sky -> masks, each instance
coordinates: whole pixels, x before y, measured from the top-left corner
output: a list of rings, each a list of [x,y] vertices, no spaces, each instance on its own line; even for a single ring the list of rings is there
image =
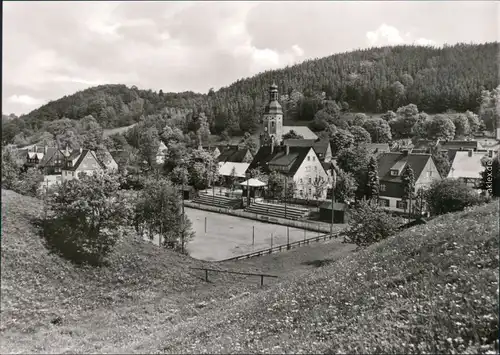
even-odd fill
[[[217,89],[226,86],[239,79],[252,76],[260,72],[355,49],[386,45],[411,44],[440,46],[444,44],[493,42],[500,40],[500,1],[385,1],[323,1],[211,2],[207,1],[185,2],[113,2],[9,1],[3,3],[2,113],[24,114],[50,101],[99,84],[118,84],[135,85],[139,88],[167,92],[192,91],[206,93],[211,88]]]

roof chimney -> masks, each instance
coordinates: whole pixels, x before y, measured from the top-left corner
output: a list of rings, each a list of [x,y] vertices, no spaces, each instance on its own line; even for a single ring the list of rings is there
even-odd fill
[[[472,157],[473,150],[471,149],[469,149],[468,152],[468,156],[471,157]]]
[[[289,155],[290,148],[288,144],[285,145],[286,155]]]
[[[48,148],[46,144],[44,147],[44,154],[48,154],[47,153]]]
[[[79,153],[82,154],[83,150],[81,146],[79,149]]]

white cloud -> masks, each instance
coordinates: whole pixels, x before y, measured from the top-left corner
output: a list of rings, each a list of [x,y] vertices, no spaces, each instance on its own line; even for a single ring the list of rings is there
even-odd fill
[[[46,100],[34,98],[28,95],[13,95],[8,98],[8,102],[14,103],[21,104],[29,106],[33,106],[40,105],[46,102],[44,101]]]
[[[436,45],[436,42],[432,40],[424,38],[420,38],[415,41],[415,44],[423,46],[432,46]]]
[[[366,37],[371,46],[377,46],[405,44],[413,43],[417,45],[426,46],[433,46],[437,43],[433,40],[425,38],[419,38],[414,40],[410,32],[406,32],[403,37],[397,28],[393,26],[388,25],[384,23],[379,28],[374,31],[370,31],[366,33]]]
[[[300,57],[304,55],[304,50],[298,45],[296,44],[292,46],[292,49],[296,55]]]
[[[399,31],[396,27],[391,26],[384,23],[379,28],[374,31],[370,31],[366,33],[366,36],[371,45],[375,46],[378,45],[392,45],[401,44],[405,42]]]
[[[60,75],[62,76],[55,77],[53,80],[57,82],[75,83],[88,85],[89,86],[94,86],[104,84],[104,82],[99,80],[88,80],[76,77],[72,77],[64,76]]]

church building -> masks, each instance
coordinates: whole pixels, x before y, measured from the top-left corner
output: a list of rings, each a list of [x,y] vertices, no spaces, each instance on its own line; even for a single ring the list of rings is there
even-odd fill
[[[282,107],[278,101],[278,86],[274,84],[270,87],[269,94],[269,101],[265,108],[262,121],[264,130],[260,136],[260,148],[246,171],[258,168],[266,174],[276,171],[283,175],[284,179],[293,179],[296,185],[297,189],[293,195],[297,198],[306,198],[311,199],[315,197],[322,199],[326,197],[327,186],[330,182],[329,176],[323,166],[319,156],[311,144],[291,146],[283,141],[283,135],[291,130],[298,128],[293,126],[283,126],[283,112]],[[310,131],[307,127],[300,127],[303,129]]]

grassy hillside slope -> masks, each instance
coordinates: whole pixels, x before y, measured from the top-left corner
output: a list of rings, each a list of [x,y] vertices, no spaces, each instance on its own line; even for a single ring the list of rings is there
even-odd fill
[[[96,269],[77,267],[55,255],[49,255],[33,222],[44,211],[41,200],[19,195],[11,191],[2,190],[2,255],[0,353],[62,353],[66,351],[77,353],[116,352],[151,352],[157,349],[158,342],[162,339],[158,334],[180,323],[194,319],[204,319],[206,313],[260,291],[259,278],[221,273],[210,273],[209,283],[205,283],[203,271],[188,268],[206,266],[217,269],[245,272],[266,272],[285,278],[292,268],[300,270],[315,268],[307,262],[322,258],[341,258],[354,247],[336,242],[313,245],[277,255],[272,255],[243,262],[212,263],[181,256],[135,239],[132,235],[126,237],[111,257],[111,266]],[[275,283],[277,279],[266,279],[264,289]]]
[[[171,331],[162,334],[161,346],[166,353],[421,353],[498,353],[498,202],[469,211],[442,216],[427,225],[412,228],[396,236],[313,272],[299,272],[293,277],[278,284],[273,288],[233,304],[228,304],[207,314],[201,324],[199,319],[179,325]]]

